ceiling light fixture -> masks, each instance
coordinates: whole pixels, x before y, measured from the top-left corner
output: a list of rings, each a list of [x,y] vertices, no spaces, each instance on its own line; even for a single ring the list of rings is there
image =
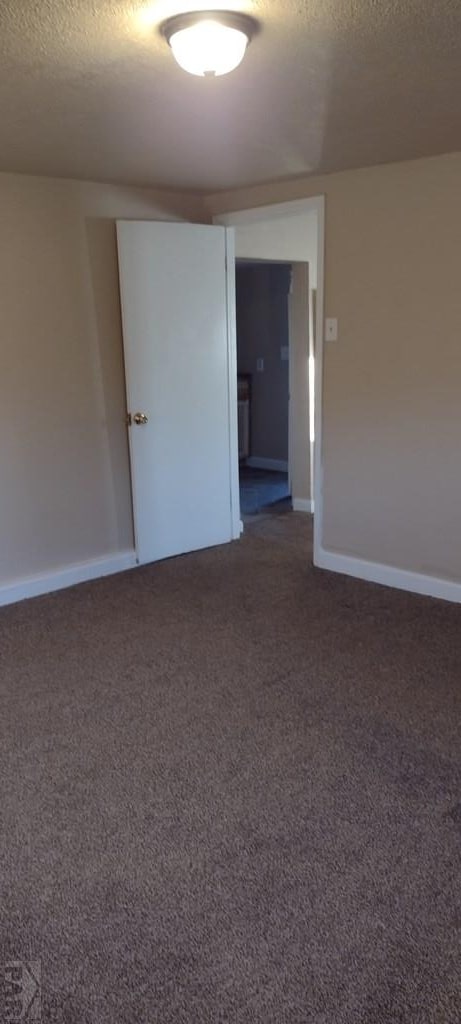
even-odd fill
[[[161,27],[161,31],[171,48],[178,64],[186,71],[197,76],[212,77],[224,75],[235,69],[243,59],[247,46],[254,34],[257,26],[255,21],[247,15],[238,12],[216,11],[198,11],[175,16],[167,20]]]

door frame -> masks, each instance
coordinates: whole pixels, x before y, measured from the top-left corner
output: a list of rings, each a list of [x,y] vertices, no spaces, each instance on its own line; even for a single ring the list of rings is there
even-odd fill
[[[316,245],[317,265],[317,279],[315,321],[314,388],[314,420],[315,428],[313,469],[314,553],[314,564],[321,564],[323,528],[323,498],[322,411],[323,377],[324,319],[324,295],[325,217],[325,194],[302,199],[216,214],[213,218],[213,223],[227,227],[238,227],[238,225],[249,225],[256,222],[273,221],[278,218],[300,215],[307,213],[316,215],[317,233]],[[291,261],[298,262],[306,259],[301,256],[287,253],[286,243],[280,254],[280,262]],[[265,253],[255,251],[249,258],[262,259],[267,258]],[[235,322],[233,328],[233,342],[234,352],[232,358],[236,361]],[[232,393],[230,381],[229,393],[232,410]],[[275,261],[278,259],[276,252],[270,258]],[[233,416],[236,418],[236,399]]]
[[[235,236],[234,228],[225,226],[227,322],[228,376],[229,454],[230,495],[232,540],[238,540],[243,530],[240,509],[238,434],[237,353],[236,316]]]
[[[313,481],[314,477],[313,466],[314,452],[313,441],[314,433],[311,422],[311,412],[315,407],[315,403],[312,388],[311,363],[313,352],[312,297],[314,293],[311,287],[311,268],[309,262],[296,260],[291,263],[292,277],[289,295],[289,411],[289,464],[290,490],[293,510],[313,513],[314,507],[314,500]],[[308,367],[308,378],[306,382],[305,393],[309,407],[309,421],[308,425],[309,447],[309,499],[302,498],[293,486],[294,440],[297,436],[294,395],[296,384],[295,353],[296,349],[299,359],[299,345],[296,312],[296,305],[300,300],[298,289],[300,285],[295,281],[300,267],[305,273],[305,284],[307,296],[307,314],[309,329],[302,332],[302,343]],[[299,398],[296,406],[299,407]]]

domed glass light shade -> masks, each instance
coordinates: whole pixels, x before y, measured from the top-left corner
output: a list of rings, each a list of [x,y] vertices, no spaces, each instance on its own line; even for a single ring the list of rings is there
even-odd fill
[[[177,62],[183,69],[192,74],[204,77],[212,77],[224,75],[235,69],[241,62],[254,30],[254,25],[252,19],[236,12],[212,12],[206,11],[179,15],[168,20],[162,27],[162,33],[168,41]]]

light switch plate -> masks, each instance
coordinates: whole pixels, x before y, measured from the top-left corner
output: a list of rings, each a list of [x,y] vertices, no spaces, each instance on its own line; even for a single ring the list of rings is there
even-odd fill
[[[289,359],[289,347],[290,346],[286,345],[285,346],[281,346],[280,353],[280,357],[282,362],[288,361]]]
[[[337,318],[325,318],[325,341],[338,341],[338,322]]]
[[[262,357],[258,357],[256,363],[256,368],[257,372],[264,372],[264,358]]]

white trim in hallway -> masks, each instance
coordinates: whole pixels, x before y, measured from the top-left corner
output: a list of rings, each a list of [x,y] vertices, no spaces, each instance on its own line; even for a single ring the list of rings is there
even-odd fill
[[[129,550],[67,566],[55,570],[49,573],[38,574],[27,578],[23,578],[0,586],[0,606],[11,604],[26,599],[49,593],[85,582],[134,568],[137,564],[135,550]]]
[[[311,514],[313,514],[313,502],[309,499],[298,498],[292,497],[292,503],[293,511],[301,512]]]

